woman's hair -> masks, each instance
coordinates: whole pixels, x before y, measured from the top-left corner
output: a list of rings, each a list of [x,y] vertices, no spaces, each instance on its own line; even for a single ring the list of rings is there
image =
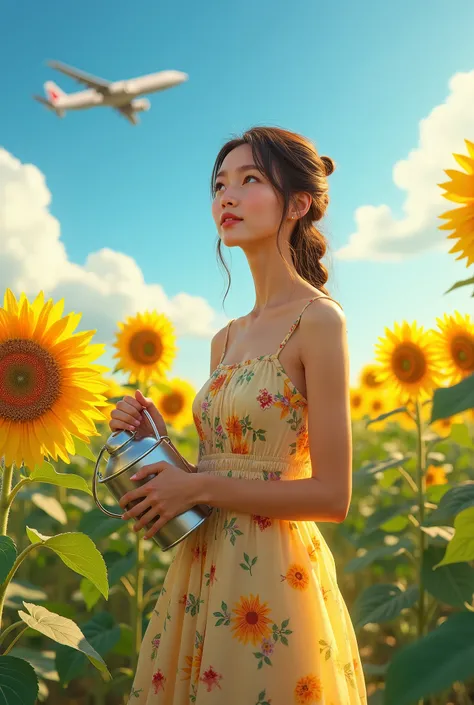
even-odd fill
[[[293,265],[300,276],[325,294],[329,293],[325,287],[328,277],[327,268],[320,262],[327,249],[327,241],[324,235],[313,225],[323,217],[329,201],[327,177],[334,171],[335,165],[332,159],[326,156],[319,156],[312,142],[299,134],[275,127],[253,127],[242,135],[229,141],[221,148],[214,165],[211,181],[211,191],[214,198],[216,177],[226,156],[236,147],[246,144],[250,145],[256,167],[264,174],[283,200],[283,212],[277,236],[277,247],[283,259],[279,241],[279,235],[295,194],[299,192],[308,192],[312,198],[311,206],[306,214],[297,220],[289,241]],[[217,237],[217,257],[227,273],[228,283],[224,298],[224,302],[230,288],[231,282],[230,272],[222,255],[220,236]]]

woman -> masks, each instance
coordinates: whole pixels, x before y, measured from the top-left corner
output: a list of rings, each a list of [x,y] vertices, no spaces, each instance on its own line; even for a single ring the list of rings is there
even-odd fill
[[[137,473],[137,480],[158,472],[155,478],[121,498],[123,508],[133,499],[142,500],[124,518],[144,516],[133,525],[136,531],[155,518],[147,539],[170,518],[201,502],[215,508],[207,521],[179,545],[145,635],[129,703],[140,705],[293,705],[353,705],[367,702],[356,640],[350,618],[338,588],[333,557],[315,522],[342,522],[346,516],[351,498],[351,432],[347,341],[344,314],[326,292],[327,271],[320,261],[326,250],[325,239],[313,224],[323,216],[328,202],[327,177],[335,168],[330,157],[320,157],[310,141],[282,129],[257,127],[224,145],[217,158],[212,175],[213,215],[218,231],[218,253],[222,261],[221,245],[243,248],[255,283],[255,304],[251,312],[231,322],[214,336],[211,345],[210,376],[193,401],[193,413],[200,441],[198,463],[194,473],[185,473],[166,463],[148,466]],[[156,407],[137,390],[135,398],[125,397],[112,413],[111,429],[138,428],[138,434],[151,432],[141,412],[147,407],[163,434],[167,429]]]

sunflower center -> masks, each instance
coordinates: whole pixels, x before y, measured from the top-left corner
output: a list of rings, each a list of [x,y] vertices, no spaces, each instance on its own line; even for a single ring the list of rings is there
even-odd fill
[[[297,580],[302,580],[303,578],[303,576],[301,572],[297,572],[296,571],[295,576]]]
[[[474,372],[474,339],[468,336],[458,335],[452,340],[451,347],[451,354],[456,365],[462,370],[468,372]]]
[[[382,407],[382,405],[380,401],[379,400],[375,400],[372,405],[373,410],[376,411],[380,411]]]
[[[163,351],[163,345],[160,336],[153,330],[144,329],[137,332],[131,337],[129,344],[129,351],[130,355],[135,362],[145,365],[153,365],[161,358]]]
[[[163,397],[161,404],[164,412],[169,415],[172,416],[179,414],[182,410],[184,405],[184,397],[178,392],[175,391]]]
[[[375,388],[380,386],[380,382],[378,382],[377,378],[374,372],[370,371],[364,375],[363,380],[363,384],[367,387],[371,388]]]
[[[362,396],[357,394],[353,396],[352,401],[352,406],[355,408],[357,408],[361,406],[362,400]]]
[[[24,339],[9,339],[0,345],[0,416],[8,420],[16,422],[24,422],[33,421],[46,413],[53,405],[61,392],[61,379],[60,368],[52,355],[35,341]]]
[[[257,624],[258,620],[258,615],[255,611],[251,611],[246,614],[246,619],[247,623],[253,625]]]
[[[421,349],[417,346],[409,342],[399,344],[394,351],[392,359],[393,371],[400,381],[410,384],[414,384],[420,381],[426,373],[426,359]]]

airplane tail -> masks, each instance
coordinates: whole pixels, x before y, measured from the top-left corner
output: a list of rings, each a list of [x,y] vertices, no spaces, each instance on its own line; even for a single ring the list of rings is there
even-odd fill
[[[36,100],[49,109],[56,113],[57,117],[64,117],[65,111],[57,106],[57,103],[60,98],[67,94],[58,86],[52,81],[48,81],[44,83],[44,90],[46,98],[36,95],[33,96]]]
[[[62,96],[66,95],[64,91],[56,84],[52,81],[48,81],[44,83],[44,88],[45,94],[48,100],[54,105]]]

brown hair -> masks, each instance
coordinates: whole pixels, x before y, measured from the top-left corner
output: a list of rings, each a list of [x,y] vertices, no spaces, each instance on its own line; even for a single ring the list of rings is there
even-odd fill
[[[227,142],[221,149],[217,157],[212,171],[211,186],[212,197],[214,197],[216,177],[226,156],[236,147],[246,144],[250,145],[256,166],[268,179],[274,188],[283,197],[283,212],[277,236],[277,246],[280,254],[283,258],[278,237],[295,193],[306,192],[312,196],[312,203],[306,215],[297,220],[289,241],[293,265],[300,276],[324,293],[328,294],[325,284],[328,278],[328,271],[321,261],[326,252],[328,244],[324,235],[313,224],[322,218],[329,202],[327,177],[334,171],[335,165],[332,159],[326,156],[319,156],[312,142],[299,134],[275,127],[253,127],[240,136]],[[224,301],[229,291],[231,283],[230,271],[222,255],[221,240],[218,235],[217,241],[216,254],[228,277],[228,285],[224,297]]]

